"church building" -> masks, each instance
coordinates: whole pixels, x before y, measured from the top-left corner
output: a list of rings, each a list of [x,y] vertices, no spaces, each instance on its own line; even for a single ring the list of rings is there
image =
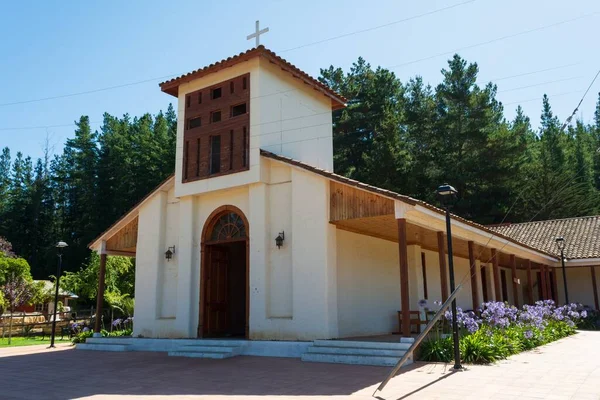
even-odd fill
[[[333,174],[332,112],[345,107],[347,99],[261,45],[245,52],[160,84],[161,91],[177,98],[178,119],[175,173],[89,245],[101,255],[98,304],[101,311],[106,257],[117,255],[136,258],[134,338],[234,338],[251,341],[308,341],[397,334],[398,340],[418,332],[423,299],[431,309],[434,301],[444,301],[449,295],[445,211],[419,200]],[[549,297],[563,302],[561,264],[556,251],[516,237],[506,229],[486,227],[452,215],[453,256],[456,281],[463,284],[457,304],[464,309],[476,309],[483,301],[498,300],[520,305]],[[588,279],[584,279],[585,292],[593,293]],[[571,301],[577,301],[576,289],[572,290]],[[597,306],[597,286],[594,280],[594,292]]]

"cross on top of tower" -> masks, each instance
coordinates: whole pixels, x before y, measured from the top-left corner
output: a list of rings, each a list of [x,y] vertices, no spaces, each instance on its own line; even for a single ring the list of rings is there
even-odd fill
[[[255,32],[247,36],[247,40],[249,40],[253,38],[255,38],[255,43],[256,41],[255,47],[258,47],[260,44],[260,35],[261,35],[268,32],[269,28],[268,27],[261,30],[260,31],[259,23],[258,19],[255,23]]]

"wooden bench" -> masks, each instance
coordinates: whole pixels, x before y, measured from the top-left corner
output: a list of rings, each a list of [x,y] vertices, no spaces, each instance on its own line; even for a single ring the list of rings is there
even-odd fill
[[[410,318],[409,320],[411,329],[411,333],[415,333],[417,334],[421,333],[421,326],[427,326],[427,321],[421,319],[421,311],[409,311]],[[402,310],[397,312],[398,317],[399,329],[400,333],[402,333]],[[417,330],[412,330],[414,325]]]

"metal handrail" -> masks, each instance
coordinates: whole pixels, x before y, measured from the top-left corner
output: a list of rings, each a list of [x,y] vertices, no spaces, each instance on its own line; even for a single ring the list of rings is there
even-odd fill
[[[443,303],[441,307],[426,326],[422,332],[417,337],[412,344],[385,379],[378,387],[372,395],[374,397],[378,391],[382,391],[389,381],[395,376],[398,371],[422,341],[445,311],[456,297],[462,287],[461,283],[450,295],[447,300]]]

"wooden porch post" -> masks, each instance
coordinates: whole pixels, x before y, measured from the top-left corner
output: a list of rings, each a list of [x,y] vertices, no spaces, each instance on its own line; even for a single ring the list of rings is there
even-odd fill
[[[474,241],[468,241],[468,248],[470,269],[471,283],[472,300],[473,310],[477,309],[479,305],[478,298],[478,282],[477,278],[479,274],[476,273],[476,268],[477,268],[475,256],[474,251]]]
[[[546,268],[546,291],[548,299],[553,299],[552,295],[552,291],[551,286],[552,288],[551,275],[551,270],[550,266],[547,265],[545,268]]]
[[[596,310],[600,310],[598,292],[597,283],[596,279],[595,266],[590,266],[593,289],[594,301]]]
[[[449,295],[448,292],[448,282],[446,262],[444,236],[444,232],[439,231],[437,232],[438,248],[439,264],[440,270],[441,292],[442,302],[445,302]]]
[[[411,328],[410,323],[409,283],[408,270],[407,238],[407,232],[406,219],[402,218],[397,219],[398,229],[398,240],[399,258],[400,280],[401,302],[401,315],[402,319],[401,334],[405,337],[410,337]]]
[[[542,300],[546,300],[548,298],[547,295],[546,282],[545,269],[545,265],[541,264],[540,267],[540,281],[538,284],[541,286]]]
[[[510,257],[510,261],[512,273],[512,279],[513,295],[514,305],[519,308],[519,299],[518,288],[519,286],[517,282],[517,276],[516,259],[515,255],[511,254]]]
[[[553,277],[552,281],[552,285],[553,299],[555,302],[555,304],[558,304],[559,301],[558,296],[558,292],[557,277],[556,268],[552,268],[551,272]]]
[[[494,285],[496,301],[503,301],[502,296],[500,277],[499,265],[498,254],[496,249],[492,247],[491,253],[493,265]]]
[[[103,300],[105,281],[105,276],[107,256],[103,247],[100,256],[100,261],[98,277],[98,288],[97,292],[96,313],[94,329],[94,333],[100,333],[101,329],[101,320],[103,309]]]
[[[533,296],[533,283],[531,267],[531,260],[527,260],[526,268],[527,270],[528,291],[528,304],[532,304],[534,303]]]

